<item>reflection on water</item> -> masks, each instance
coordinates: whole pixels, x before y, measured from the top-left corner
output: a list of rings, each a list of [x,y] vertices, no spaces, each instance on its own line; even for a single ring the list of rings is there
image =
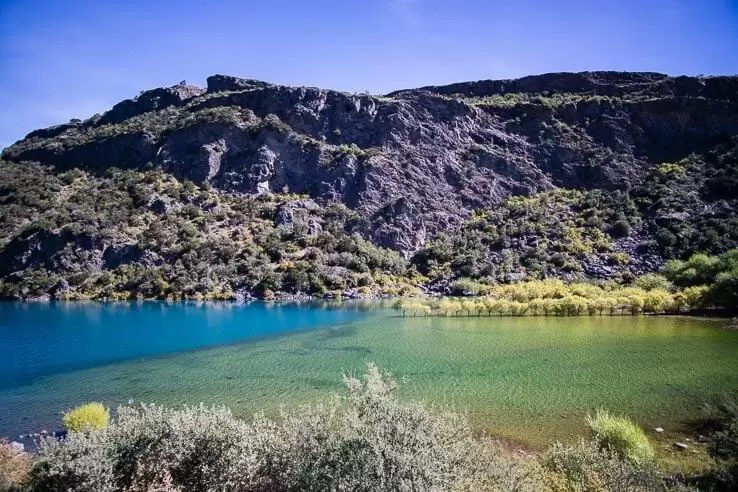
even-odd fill
[[[341,372],[361,372],[366,362],[374,361],[404,380],[399,395],[467,411],[475,424],[494,433],[536,444],[582,431],[582,415],[599,405],[632,415],[645,425],[672,427],[694,414],[702,400],[717,392],[738,390],[738,332],[718,330],[713,322],[683,318],[650,317],[512,318],[402,318],[387,310],[358,307],[330,308],[216,304],[193,305],[146,303],[142,305],[42,305],[2,308],[0,325],[3,359],[9,356],[5,341],[19,347],[43,339],[66,345],[71,352],[56,357],[56,352],[25,350],[28,359],[20,363],[15,357],[16,371],[0,390],[0,435],[58,426],[58,412],[83,401],[100,400],[112,405],[132,400],[173,404],[217,403],[231,406],[238,415],[248,416],[260,409],[271,411],[319,399],[340,389]],[[36,361],[49,372],[25,377]],[[118,356],[104,363],[91,357],[102,352]],[[34,327],[10,324],[25,317]],[[119,357],[121,345],[128,357]]]

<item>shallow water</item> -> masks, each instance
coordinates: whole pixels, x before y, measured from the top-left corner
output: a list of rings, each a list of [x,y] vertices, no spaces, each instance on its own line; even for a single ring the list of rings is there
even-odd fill
[[[599,406],[631,415],[643,425],[673,429],[699,414],[699,405],[714,394],[738,390],[738,332],[718,329],[720,322],[676,317],[484,318],[404,318],[384,309],[363,310],[352,304],[342,309],[267,305],[142,303],[138,304],[0,304],[0,436],[60,427],[59,412],[84,401],[100,400],[111,406],[131,400],[169,404],[217,403],[227,405],[245,417],[262,408],[275,413],[280,406],[295,406],[341,390],[341,371],[360,373],[369,360],[391,371],[402,381],[400,395],[466,411],[476,425],[494,434],[538,446],[554,438],[566,439],[581,431],[585,413]]]

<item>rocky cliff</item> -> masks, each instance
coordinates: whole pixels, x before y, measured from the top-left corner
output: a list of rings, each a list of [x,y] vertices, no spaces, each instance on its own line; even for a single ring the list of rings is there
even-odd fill
[[[481,81],[398,91],[384,96],[346,93],[307,87],[289,87],[221,75],[209,76],[206,89],[183,85],[146,91],[101,115],[34,132],[3,151],[2,159],[11,162],[33,161],[61,174],[77,168],[96,175],[113,167],[144,172],[160,171],[230,195],[289,194],[307,195],[319,205],[343,204],[357,216],[346,225],[346,233],[357,233],[376,245],[400,252],[407,260],[432,246],[439,233],[466,230],[474,212],[493,211],[508,205],[510,197],[534,197],[564,188],[583,192],[624,193],[630,199],[653,188],[659,166],[680,162],[684,172],[701,182],[733,165],[716,157],[707,163],[704,157],[733,144],[731,138],[738,133],[738,77],[674,77],[653,73],[590,72],[549,74],[513,80]],[[695,208],[682,212],[702,214],[706,207],[726,221],[734,218],[731,197],[717,197],[697,191]],[[639,243],[655,238],[650,204],[636,204],[640,220],[632,220]],[[735,243],[736,231],[726,230],[714,247],[719,249]],[[606,220],[627,220],[628,214],[622,210]],[[653,249],[654,258],[670,254],[663,248]],[[502,242],[498,250],[522,248]],[[606,233],[612,223],[596,226]],[[619,252],[610,245],[606,252]],[[635,245],[626,248],[632,255]]]

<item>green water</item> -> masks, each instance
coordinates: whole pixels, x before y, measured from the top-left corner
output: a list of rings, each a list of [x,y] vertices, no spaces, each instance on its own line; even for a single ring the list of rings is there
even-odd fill
[[[714,394],[738,390],[738,332],[719,329],[720,322],[674,317],[484,318],[404,318],[387,311],[375,311],[356,321],[262,340],[127,361],[49,375],[4,391],[5,405],[24,405],[36,412],[49,412],[38,419],[47,422],[57,410],[70,407],[70,394],[76,402],[99,400],[112,404],[130,399],[168,404],[218,403],[228,405],[239,415],[248,416],[261,408],[274,413],[281,407],[315,401],[332,392],[341,392],[341,371],[360,373],[369,360],[394,373],[401,382],[400,398],[417,399],[466,412],[477,427],[499,436],[539,447],[554,438],[565,439],[583,431],[583,418],[586,412],[600,406],[632,416],[645,427],[661,426],[674,431],[699,413],[699,405]]]

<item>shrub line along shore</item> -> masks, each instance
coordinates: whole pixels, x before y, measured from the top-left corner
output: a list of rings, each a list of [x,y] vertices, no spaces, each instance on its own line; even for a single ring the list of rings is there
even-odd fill
[[[504,452],[494,440],[475,435],[466,417],[455,412],[435,410],[417,402],[404,403],[397,399],[397,382],[370,362],[363,379],[344,374],[345,393],[316,405],[283,412],[280,418],[272,420],[259,413],[250,421],[236,419],[227,408],[200,406],[169,409],[155,405],[121,406],[110,420],[107,408],[96,402],[66,412],[64,420],[70,432],[62,439],[42,438],[35,456],[0,442],[0,489],[18,491],[215,490],[287,491],[318,490],[408,491],[423,490],[550,492],[575,491],[694,491],[706,484],[713,490],[728,490],[735,482],[734,432],[738,406],[722,405],[714,415],[712,440],[716,462],[699,476],[676,475],[663,469],[645,432],[630,419],[600,409],[585,418],[590,435],[573,443],[554,442],[541,454],[521,456]]]

